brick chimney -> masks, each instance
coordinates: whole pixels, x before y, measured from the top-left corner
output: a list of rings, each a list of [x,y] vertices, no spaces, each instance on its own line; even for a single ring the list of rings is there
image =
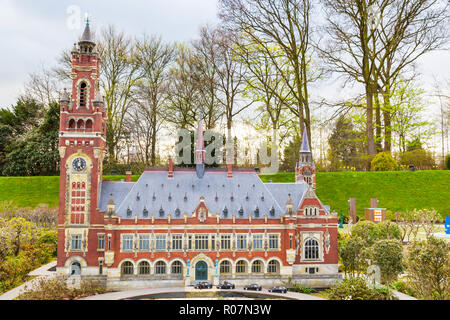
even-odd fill
[[[173,170],[174,170],[173,166],[173,162],[172,158],[169,158],[169,169],[168,176],[169,178],[173,178],[174,174]]]
[[[233,164],[229,163],[227,165],[227,176],[228,178],[232,178],[233,176],[233,172],[232,165]]]
[[[126,174],[126,182],[132,182],[132,173],[131,171],[127,171]]]

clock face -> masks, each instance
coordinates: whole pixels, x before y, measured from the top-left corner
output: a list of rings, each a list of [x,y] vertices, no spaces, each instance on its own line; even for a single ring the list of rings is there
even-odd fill
[[[84,170],[86,167],[86,160],[80,157],[79,158],[75,158],[72,164],[72,165],[74,169],[75,170],[79,172]]]

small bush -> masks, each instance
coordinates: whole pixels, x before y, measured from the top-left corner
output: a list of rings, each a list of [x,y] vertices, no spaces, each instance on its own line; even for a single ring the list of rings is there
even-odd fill
[[[410,288],[406,282],[400,280],[395,282],[394,281],[391,285],[391,286],[392,289],[408,295],[411,296],[415,297],[416,295],[416,293]]]
[[[375,156],[371,162],[371,170],[374,171],[393,171],[397,170],[398,166],[398,164],[396,160],[392,157],[390,153],[382,152]]]
[[[327,291],[331,300],[388,300],[393,298],[390,296],[386,288],[381,288],[373,289],[367,286],[367,284],[365,280],[361,278],[346,278],[339,282],[334,285],[331,289]]]
[[[447,154],[445,160],[445,168],[448,170],[450,170],[450,154]]]
[[[316,291],[316,290],[312,288],[308,288],[296,283],[293,283],[291,287],[288,288],[288,291],[301,293],[308,294],[315,293]]]

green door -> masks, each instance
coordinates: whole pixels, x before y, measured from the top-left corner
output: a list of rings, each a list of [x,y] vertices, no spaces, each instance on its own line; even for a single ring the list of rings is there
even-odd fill
[[[196,264],[195,271],[195,280],[207,280],[208,278],[207,270],[208,268],[206,262],[202,261],[200,261]]]

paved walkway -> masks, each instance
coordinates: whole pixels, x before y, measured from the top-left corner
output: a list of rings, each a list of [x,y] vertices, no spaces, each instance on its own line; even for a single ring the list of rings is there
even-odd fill
[[[417,300],[417,299],[411,296],[405,294],[398,291],[393,291],[393,294],[400,300]]]
[[[261,291],[249,291],[236,289],[230,290],[205,289],[199,290],[189,287],[183,288],[179,287],[177,288],[166,288],[144,289],[116,292],[109,293],[88,297],[79,300],[119,300],[128,299],[141,296],[147,296],[165,294],[170,293],[174,294],[175,293],[200,292],[230,292],[246,294],[252,293],[257,294],[261,293],[264,294],[265,298],[280,298],[296,300],[325,300],[322,298],[311,295],[301,293],[289,292],[285,294],[277,293],[270,293],[266,288]]]
[[[30,288],[42,278],[50,278],[54,276],[55,272],[48,270],[56,266],[56,260],[48,264],[41,267],[29,273],[29,276],[35,276],[37,277],[7,292],[1,295],[0,296],[0,300],[13,300],[19,296],[24,293],[26,288]]]

